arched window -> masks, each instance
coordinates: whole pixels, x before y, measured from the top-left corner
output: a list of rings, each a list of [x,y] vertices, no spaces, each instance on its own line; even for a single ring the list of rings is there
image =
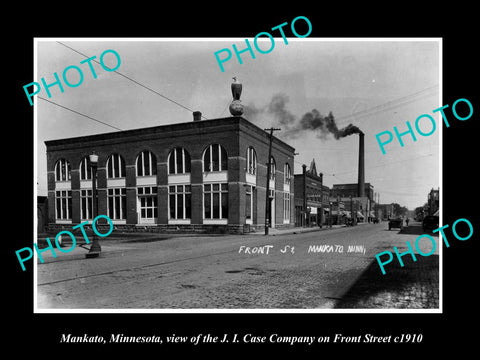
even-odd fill
[[[65,159],[63,158],[58,160],[55,166],[55,180],[58,181],[69,181],[71,178],[71,170],[70,163]]]
[[[168,174],[182,174],[191,172],[191,165],[190,156],[188,152],[184,148],[180,147],[176,147],[169,152],[168,159]]]
[[[276,165],[275,160],[272,155],[272,157],[270,159],[270,180],[275,180]]]
[[[125,177],[125,162],[123,158],[118,154],[113,154],[108,158],[107,163],[107,178],[121,178]]]
[[[291,171],[290,167],[288,163],[285,163],[284,168],[284,183],[286,184],[290,184],[291,180]]]
[[[226,171],[228,168],[228,159],[227,154],[225,150],[221,145],[217,144],[212,144],[207,147],[204,152],[203,157],[203,172],[222,171]]]
[[[137,176],[148,176],[155,175],[157,174],[156,159],[155,155],[151,152],[146,150],[140,153],[137,158],[136,165],[137,172]]]
[[[83,158],[80,164],[80,180],[91,180],[92,178],[92,168],[91,168],[88,156],[87,156]]]
[[[256,173],[257,162],[257,158],[256,153],[253,147],[249,146],[247,150],[247,165],[246,172],[250,174],[255,175]]]

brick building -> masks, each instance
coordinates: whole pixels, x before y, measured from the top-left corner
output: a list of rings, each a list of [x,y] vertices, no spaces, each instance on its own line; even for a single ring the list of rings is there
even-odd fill
[[[351,183],[349,184],[333,184],[331,191],[331,196],[336,197],[338,196],[343,197],[358,197],[358,183]],[[364,183],[365,195],[370,201],[374,201],[374,186],[369,183]]]
[[[99,156],[97,176],[98,214],[107,215],[116,227],[133,231],[229,232],[238,233],[264,227],[269,135],[264,131],[240,116],[200,121],[200,112],[194,112],[194,121],[183,123],[94,135],[46,141],[48,176],[48,222],[50,228],[69,227],[92,218],[92,178],[88,155],[94,153]],[[271,227],[293,226],[293,179],[292,175],[294,148],[273,136],[269,203],[271,207]]]
[[[302,165],[302,174],[295,174],[294,190],[295,196],[295,226],[301,227],[305,227],[320,225],[324,224],[325,220],[324,209],[324,203],[325,199],[323,191],[323,173],[318,174],[316,168],[315,162],[313,159],[308,171],[306,165]]]
[[[375,210],[374,187],[369,183],[364,183],[364,196],[358,196],[359,189],[357,183],[349,184],[334,184],[330,192],[331,196],[335,198],[340,197],[342,202],[344,202],[346,211],[350,211],[350,217],[352,214],[356,216],[356,221],[366,221],[370,222],[375,216],[374,208]]]

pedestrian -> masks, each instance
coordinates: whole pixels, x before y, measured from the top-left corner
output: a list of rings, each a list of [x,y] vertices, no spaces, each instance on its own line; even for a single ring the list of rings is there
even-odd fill
[[[406,225],[408,228],[409,219],[407,216],[406,221]]]

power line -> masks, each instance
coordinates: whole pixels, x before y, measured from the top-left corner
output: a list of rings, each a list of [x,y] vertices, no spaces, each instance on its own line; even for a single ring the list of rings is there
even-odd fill
[[[394,99],[382,104],[375,106],[371,108],[359,111],[355,113],[338,118],[337,120],[344,120],[354,116],[360,117],[368,115],[372,115],[374,113],[391,109],[392,108],[400,106],[417,100],[421,97],[428,96],[435,94],[438,90],[438,84],[434,85],[416,92],[399,98]],[[427,91],[432,91],[430,90],[435,90],[431,93],[420,95]]]
[[[387,163],[374,166],[365,167],[367,168],[365,169],[370,169],[380,167],[382,167],[398,163],[408,161],[412,161],[417,159],[426,157],[433,156],[433,154],[428,154],[426,155],[420,156],[413,158],[406,159]],[[338,173],[341,174],[347,174],[355,171],[357,170],[352,170],[350,171]]]
[[[119,128],[99,120],[91,117],[89,116],[72,109],[69,108],[49,100],[37,95],[38,98],[55,105],[72,112],[76,114],[80,115],[97,122],[115,129],[118,130],[123,131],[123,130]]]
[[[148,90],[177,105],[193,113],[195,111],[174,100],[139,82],[128,76],[122,73],[117,70],[112,71],[142,87]],[[91,58],[90,57],[71,47],[59,41],[56,42],[70,49],[75,52],[87,58]],[[94,62],[101,65],[98,61],[93,59]],[[201,115],[201,117],[207,120],[208,120],[205,116]]]
[[[227,102],[227,104],[222,112],[219,117],[223,116],[223,115],[227,109],[229,105],[231,102],[229,99]]]
[[[337,179],[341,181],[341,182],[347,184],[345,183],[349,183],[349,182],[335,174],[331,174],[325,173],[323,171],[323,175],[330,176],[332,177],[332,182]]]
[[[394,108],[405,105],[418,100],[424,97],[430,96],[438,92],[438,84],[434,85],[416,92],[387,102],[368,109],[363,110],[352,114],[337,118],[336,121],[342,121],[347,120],[351,118],[358,118],[375,114],[381,112],[393,109]],[[429,93],[423,94],[425,92]]]
[[[396,195],[403,196],[419,197],[424,196],[424,194],[412,193],[395,192],[395,191],[382,190],[381,192],[384,193]]]

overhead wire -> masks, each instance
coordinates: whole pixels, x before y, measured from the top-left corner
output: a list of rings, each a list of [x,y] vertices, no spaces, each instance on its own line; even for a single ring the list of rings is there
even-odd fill
[[[385,111],[409,104],[422,98],[427,97],[433,95],[438,92],[438,83],[434,85],[426,88],[411,94],[398,98],[394,99],[382,104],[344,116],[335,119],[338,126],[340,121],[340,123],[345,121],[351,118],[356,119],[367,116],[369,116]]]
[[[433,154],[426,154],[428,155],[424,155],[412,158],[395,161],[377,165],[365,167],[365,169],[370,169],[379,167],[383,167],[407,161],[412,161],[417,159],[426,157],[433,156]],[[349,171],[338,173],[339,174],[347,174],[355,171],[357,170],[352,170],[350,171]]]
[[[177,101],[174,100],[145,85],[134,79],[122,73],[117,70],[112,71],[123,77],[144,88],[163,98],[192,113],[195,111],[182,104]],[[56,42],[67,48],[87,58],[92,58],[75,49],[59,41]],[[101,63],[94,59],[92,60],[98,64],[100,64]],[[205,116],[201,115],[202,118],[208,120]]]
[[[38,98],[50,103],[67,110],[79,115],[80,115],[89,119],[97,122],[115,129],[118,130],[123,131],[123,129],[117,127],[89,116],[84,114],[80,112],[67,107],[37,95]]]
[[[222,117],[225,112],[227,109],[230,103],[232,103],[229,101],[231,100],[227,101],[227,103],[224,109],[220,115],[219,117]]]
[[[417,101],[419,98],[432,95],[438,91],[438,84],[436,84],[416,92],[387,102],[368,109],[363,110],[349,115],[337,118],[337,121],[342,121],[354,117],[361,117],[371,115],[410,103],[410,102]],[[149,87],[126,75],[114,69],[115,73],[154,93],[171,102],[193,113],[194,111],[186,106],[168,97]],[[119,128],[64,106],[38,96],[41,99],[80,115],[118,130],[123,130]],[[72,47],[65,44],[62,42],[56,41],[61,45],[89,59],[90,57],[77,50]],[[367,168],[372,168],[392,164],[392,161],[388,164],[379,165]],[[432,91],[434,92],[421,95],[422,93]],[[401,160],[394,163],[411,160],[407,159],[405,160]],[[339,173],[340,174],[344,174],[352,172],[352,171]],[[94,59],[92,60],[98,64],[101,63]],[[222,113],[223,114],[228,106],[228,103]],[[332,174],[330,175],[338,177],[338,174]],[[201,115],[202,118],[207,119],[205,116]],[[331,151],[335,149],[327,149]],[[422,156],[418,158],[425,157],[426,156]],[[426,155],[431,156],[432,154]]]

